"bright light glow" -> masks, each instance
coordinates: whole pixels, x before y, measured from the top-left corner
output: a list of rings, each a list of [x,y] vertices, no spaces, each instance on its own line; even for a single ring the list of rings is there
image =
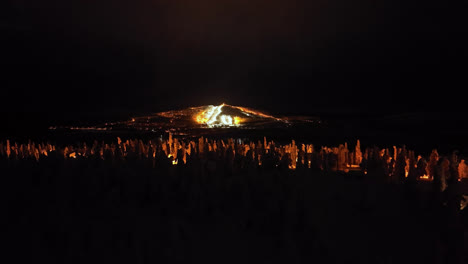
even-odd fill
[[[222,112],[221,109],[224,105],[219,105],[221,106],[217,106],[212,109],[210,117],[208,121],[206,122],[208,125],[212,125],[213,123],[217,121],[217,119],[218,115]]]
[[[229,115],[221,115],[223,106],[225,106],[225,104],[221,104],[223,105],[215,106],[211,106],[203,111],[202,111],[196,115],[194,119],[197,123],[204,124],[208,125],[209,127],[218,126],[239,126],[243,120],[239,117],[235,116],[236,117],[233,117]]]
[[[232,125],[233,123],[233,118],[231,116],[227,115],[222,115],[220,118],[222,123],[225,125]]]
[[[430,180],[429,175],[423,174],[425,175],[420,176],[420,180]]]
[[[234,119],[234,124],[236,125],[240,125],[243,121],[243,119],[239,118],[241,117],[235,116]]]

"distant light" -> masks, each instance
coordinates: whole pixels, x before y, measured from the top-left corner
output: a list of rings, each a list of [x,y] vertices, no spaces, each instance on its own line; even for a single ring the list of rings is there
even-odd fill
[[[231,116],[227,115],[222,115],[220,118],[222,123],[225,125],[232,125],[233,123],[233,118]]]
[[[224,105],[219,105],[221,106],[214,107],[211,112],[211,114],[208,121],[206,122],[208,125],[212,125],[213,123],[217,121],[217,119],[218,115],[222,112],[221,109]]]
[[[243,121],[240,117],[236,116],[234,118],[234,125],[240,125],[242,122]]]
[[[205,124],[210,127],[219,126],[239,126],[243,120],[239,117],[233,117],[229,115],[222,115],[222,109],[225,105],[224,103],[218,106],[210,106],[197,114],[196,114],[194,118],[197,123],[201,124]]]

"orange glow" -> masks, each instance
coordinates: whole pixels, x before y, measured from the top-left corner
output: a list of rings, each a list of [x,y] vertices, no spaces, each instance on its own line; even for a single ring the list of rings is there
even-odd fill
[[[173,161],[172,159],[172,164],[175,165],[179,164],[178,163],[178,159],[174,159]],[[168,158],[171,159],[169,158],[175,157],[171,154],[168,154]]]
[[[231,106],[234,108],[236,108],[242,111],[243,112],[250,114],[257,115],[266,118],[271,118],[275,119],[279,121],[284,121],[280,119],[273,116],[269,115],[256,111],[243,107],[235,106]]]
[[[200,124],[205,124],[210,127],[215,126],[239,126],[247,121],[248,117],[252,115],[260,117],[265,118],[273,119],[277,121],[287,122],[287,121],[267,114],[244,107],[227,105],[223,103],[222,105],[216,106],[211,105],[194,115],[193,117],[196,122]],[[246,117],[225,115],[222,114],[222,107],[227,106],[241,111]]]
[[[209,108],[201,112],[195,116],[195,119],[198,123],[211,125],[216,121],[218,116],[221,112],[221,108],[225,105],[223,104],[219,106],[212,106]]]
[[[222,109],[225,105],[224,103],[218,106],[211,106],[208,108],[195,115],[194,118],[195,121],[200,124],[205,124],[210,127],[218,125],[225,126],[239,126],[243,120],[239,117],[233,117],[229,115],[222,115]]]
[[[244,120],[241,118],[237,116],[235,116],[234,119],[234,124],[236,125],[240,125]]]
[[[206,115],[206,111],[203,111],[201,112],[195,116],[195,121],[199,123],[204,123],[209,120],[204,116]]]
[[[198,123],[205,123],[209,120],[208,119],[206,116],[206,111],[203,111],[201,112],[195,116],[195,121]]]
[[[429,175],[423,174],[425,175],[420,176],[420,180],[430,180]]]

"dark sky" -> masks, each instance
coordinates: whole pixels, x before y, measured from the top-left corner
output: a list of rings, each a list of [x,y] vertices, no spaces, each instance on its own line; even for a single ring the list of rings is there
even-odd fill
[[[98,116],[102,117],[128,113],[146,113],[197,105],[225,103],[263,109],[273,113],[315,114],[320,113],[387,113],[431,110],[442,111],[465,108],[461,91],[466,88],[466,43],[462,40],[467,31],[462,22],[466,10],[447,1],[357,0],[303,0],[299,1],[251,0],[161,0],[133,1],[111,0],[89,1],[82,0],[54,1],[3,0],[0,6],[0,28],[2,37],[1,62],[3,70],[1,77],[2,95],[0,112],[10,120],[31,117],[47,120],[62,120]]]

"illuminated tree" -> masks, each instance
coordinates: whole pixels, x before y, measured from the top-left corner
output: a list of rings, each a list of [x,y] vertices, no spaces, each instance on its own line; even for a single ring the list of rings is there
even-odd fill
[[[357,142],[355,149],[355,164],[361,164],[362,160],[362,154],[360,145],[360,141],[358,139]]]
[[[464,159],[462,159],[459,164],[458,167],[458,171],[460,179],[461,178],[468,178],[468,167]]]
[[[426,167],[426,172],[430,179],[434,179],[436,167],[439,159],[439,155],[436,149],[433,149],[429,158],[429,161]]]

